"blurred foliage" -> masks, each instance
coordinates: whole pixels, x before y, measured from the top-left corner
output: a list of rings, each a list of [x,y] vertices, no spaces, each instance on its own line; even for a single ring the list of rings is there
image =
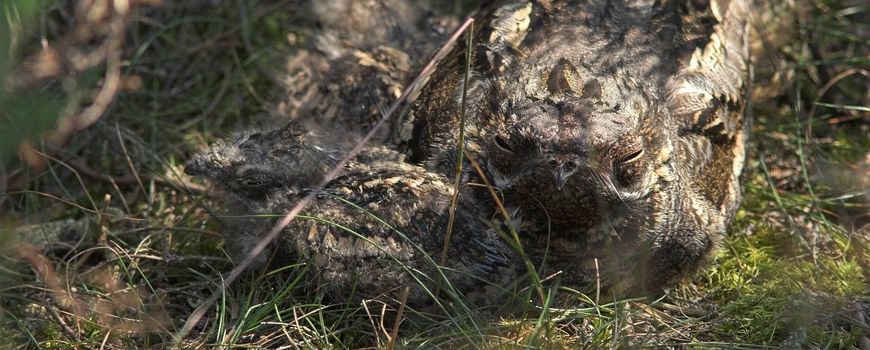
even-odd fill
[[[156,180],[188,180],[179,169],[195,149],[268,115],[281,98],[286,57],[308,41],[303,23],[311,20],[296,0],[170,1],[137,13],[127,33],[123,76],[142,80],[139,88],[122,90],[101,120],[77,134],[48,163],[45,171],[30,173],[25,184],[0,207],[0,232],[17,224],[47,238],[52,224],[67,232],[70,221],[105,240],[61,240],[26,259],[0,254],[0,347],[55,349],[170,347],[174,335],[199,302],[209,297],[233,263],[221,230],[222,208],[210,197]],[[769,66],[757,64],[757,78],[766,67],[781,77],[758,85],[772,86],[767,101],[754,101],[756,121],[747,168],[744,205],[711,265],[661,301],[593,303],[567,291],[559,291],[569,306],[514,316],[473,329],[460,320],[436,318],[405,326],[419,331],[402,334],[400,348],[451,348],[455,339],[487,339],[467,347],[584,348],[630,347],[634,345],[717,348],[760,348],[762,344],[790,348],[851,348],[870,343],[866,321],[870,314],[870,186],[866,175],[870,166],[870,118],[859,109],[868,105],[866,69],[870,47],[870,9],[859,0],[806,1],[813,16],[798,21],[793,34],[783,36],[783,49]],[[370,346],[378,331],[362,306],[325,305],[324,296],[297,283],[306,276],[303,264],[277,269],[254,270],[227,290],[198,331],[178,347],[266,348],[294,344],[302,348]],[[67,79],[47,81],[23,91],[0,91],[0,160],[10,160],[20,140],[45,133],[60,115],[85,103],[104,76],[104,66],[94,66]],[[40,27],[40,16],[50,22],[57,7],[85,0],[0,0],[0,79],[6,81],[21,65],[21,58],[39,49],[38,40],[58,33]],[[771,11],[771,21],[787,21],[788,11]],[[48,272],[64,283],[52,288]],[[65,295],[73,295],[78,302],[64,303]],[[86,174],[82,168],[117,180]]]
[[[35,136],[51,127],[61,107],[60,101],[62,97],[51,93],[31,91],[8,91],[10,86],[9,79],[20,63],[20,46],[22,42],[34,27],[40,13],[50,2],[46,0],[6,0],[0,7],[0,84],[0,141],[0,162],[6,163],[16,151],[16,147],[21,140]]]

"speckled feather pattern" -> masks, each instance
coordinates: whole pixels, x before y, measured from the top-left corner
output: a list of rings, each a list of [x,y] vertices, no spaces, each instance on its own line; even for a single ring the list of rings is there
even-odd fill
[[[513,224],[528,257],[549,281],[591,292],[596,287],[621,296],[659,293],[699,267],[712,252],[741,201],[740,184],[749,121],[744,112],[749,77],[747,31],[749,13],[746,0],[674,1],[592,1],[487,1],[477,14],[472,48],[455,42],[452,52],[442,60],[378,144],[369,148],[321,191],[302,216],[290,224],[275,248],[310,267],[311,282],[339,300],[397,295],[402,286],[412,286],[411,302],[421,304],[430,301],[435,290],[446,288],[489,301],[493,287],[515,283],[526,272],[515,251],[495,232]],[[189,163],[188,172],[207,177],[242,201],[241,210],[264,215],[278,215],[290,209],[349,147],[329,141],[316,132],[337,121],[351,135],[367,128],[373,106],[389,103],[399,94],[392,90],[408,79],[424,44],[402,39],[390,31],[372,31],[370,38],[354,31],[372,24],[335,21],[327,7],[358,14],[396,0],[316,5],[324,17],[322,31],[315,34],[316,51],[300,52],[292,68],[321,67],[297,83],[281,113],[300,121],[274,130],[242,134],[233,142],[219,143]],[[464,183],[445,265],[435,266],[444,244],[456,158],[463,89],[468,93],[467,150],[485,170],[484,180],[465,163]],[[395,6],[394,29],[407,31],[416,38],[435,38],[433,22],[422,21],[416,1]],[[492,183],[512,217],[500,218],[483,180]],[[463,85],[466,50],[473,51],[469,85]]]
[[[698,267],[714,248],[740,202],[739,175],[742,171],[747,124],[744,109],[748,80],[747,5],[746,1],[519,1],[493,2],[481,11],[473,45],[472,78],[467,88],[471,113],[467,144],[507,204],[517,209],[524,247],[544,275],[560,274],[559,283],[586,289],[600,285],[622,295],[658,293]],[[412,161],[421,162],[433,170],[449,175],[454,167],[458,120],[466,46],[459,44],[434,75],[403,121],[414,126],[408,138],[395,140]]]

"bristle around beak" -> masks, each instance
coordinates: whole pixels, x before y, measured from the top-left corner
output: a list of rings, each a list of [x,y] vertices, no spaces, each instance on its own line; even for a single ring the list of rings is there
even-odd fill
[[[575,171],[568,169],[563,165],[559,165],[554,171],[556,186],[559,191],[562,191],[568,179]]]

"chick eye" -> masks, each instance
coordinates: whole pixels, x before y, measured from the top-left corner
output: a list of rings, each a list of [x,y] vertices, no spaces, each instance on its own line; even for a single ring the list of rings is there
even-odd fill
[[[495,145],[501,150],[505,152],[512,153],[514,153],[512,149],[505,139],[500,136],[496,136],[495,139]]]
[[[622,157],[614,167],[616,178],[619,184],[623,186],[629,186],[637,181],[639,178],[641,170],[636,162],[645,154],[643,148],[630,153],[624,157]]]
[[[624,164],[631,163],[640,159],[644,153],[644,149],[640,149],[633,152],[622,158],[619,162],[620,164]]]
[[[263,187],[268,185],[272,183],[272,179],[270,175],[264,172],[255,170],[243,171],[238,181],[241,185],[248,188],[252,188]]]

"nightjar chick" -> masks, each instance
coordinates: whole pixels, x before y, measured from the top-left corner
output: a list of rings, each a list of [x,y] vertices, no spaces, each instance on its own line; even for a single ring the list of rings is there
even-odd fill
[[[410,287],[409,304],[417,306],[431,303],[435,294],[475,298],[496,295],[498,290],[514,281],[514,253],[480,217],[481,209],[470,201],[461,201],[457,209],[453,234],[448,246],[448,258],[443,266],[439,262],[445,238],[453,188],[443,176],[404,162],[401,154],[382,147],[372,147],[365,150],[344,170],[343,174],[318,191],[314,201],[288,226],[273,247],[283,257],[309,264],[309,286],[320,288],[334,300],[343,302],[378,297],[398,298],[406,286]],[[305,140],[305,131],[295,122],[281,128],[243,134],[232,142],[220,142],[190,162],[186,170],[191,174],[205,177],[233,194],[235,211],[254,217],[228,227],[230,239],[236,238],[244,250],[245,242],[253,244],[304,196],[317,190],[310,188],[322,179],[338,152]]]
[[[331,0],[327,1],[300,1],[301,13],[306,14],[298,30],[301,46],[290,55],[286,65],[286,72],[280,73],[286,94],[274,112],[280,120],[292,119],[304,122],[306,126],[326,127],[343,135],[356,135],[365,131],[379,119],[386,108],[400,96],[405,86],[417,71],[416,66],[424,64],[431,53],[455,25],[456,19],[441,13],[438,6],[431,6],[430,1],[384,0]],[[383,139],[385,135],[378,135],[378,139]]]
[[[294,121],[277,128],[257,127],[237,132],[225,140],[219,140],[187,163],[184,170],[188,175],[201,176],[210,179],[221,189],[243,201],[261,200],[276,189],[312,187],[319,183],[326,175],[352,147],[350,143],[337,141],[338,137],[312,132],[299,123]],[[381,145],[365,147],[348,167],[385,162],[403,163],[405,156],[400,153]]]
[[[412,287],[408,301],[414,306],[431,302],[434,295],[443,289],[456,296],[494,297],[501,288],[513,280],[514,265],[513,252],[479,216],[480,209],[466,200],[457,208],[456,219],[448,248],[448,258],[442,267],[439,260],[445,239],[453,187],[442,177],[411,164],[381,163],[372,166],[353,169],[331,182],[327,188],[318,192],[316,201],[306,208],[303,216],[296,219],[284,231],[279,244],[282,249],[287,249],[298,259],[309,262],[316,285],[326,290],[327,294],[341,299],[348,298],[351,290],[357,290],[355,297],[373,298],[386,295],[398,298],[404,286]],[[300,197],[312,189],[278,191],[253,212],[280,216],[294,206]]]
[[[458,42],[452,53],[441,63],[396,129],[394,141],[416,162],[443,174],[451,174],[455,165],[463,91],[467,90],[469,111],[466,146],[472,156],[485,167],[486,175],[515,217],[525,250],[544,276],[556,275],[559,283],[587,290],[603,287],[621,296],[656,293],[677,283],[681,277],[697,268],[715,247],[741,201],[739,178],[742,172],[749,119],[744,113],[749,76],[747,33],[748,3],[742,0],[677,1],[673,0],[622,1],[597,0],[589,1],[493,1],[478,14],[471,48]],[[473,51],[469,85],[463,84],[466,50]],[[482,204],[489,195],[484,192],[477,197]]]
[[[219,140],[186,164],[184,171],[189,175],[202,176],[211,180],[220,188],[243,200],[259,200],[277,188],[313,186],[323,179],[327,172],[338,163],[341,150],[327,149],[311,141],[312,136],[300,123],[290,122],[279,128],[254,128],[237,133],[226,140]]]

